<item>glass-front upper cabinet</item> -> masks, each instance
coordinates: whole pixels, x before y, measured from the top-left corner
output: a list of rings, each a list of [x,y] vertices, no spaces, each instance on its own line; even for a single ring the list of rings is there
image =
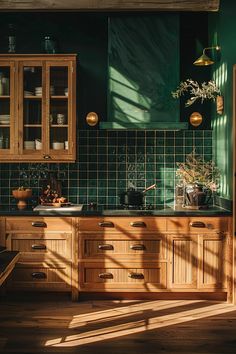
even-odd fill
[[[9,149],[12,156],[11,160],[60,162],[61,161],[75,161],[76,146],[75,142],[76,124],[76,94],[75,90],[76,72],[76,55],[33,55],[23,56],[11,55],[13,68],[9,64],[2,70],[0,58],[0,80],[2,72],[2,76],[6,81],[6,87],[8,91],[1,91],[0,85],[0,122],[2,130],[0,133],[0,154],[2,149]],[[14,73],[17,73],[14,80]]]
[[[1,61],[0,64],[0,160],[2,155],[9,160],[9,155],[14,154],[15,146],[14,135],[15,125],[13,124],[15,107],[14,87],[14,83],[15,69],[14,64],[6,61]]]

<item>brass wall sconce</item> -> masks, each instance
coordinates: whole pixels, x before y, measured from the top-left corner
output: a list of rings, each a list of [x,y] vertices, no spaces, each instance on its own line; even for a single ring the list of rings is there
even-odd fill
[[[198,112],[193,112],[190,116],[190,124],[195,127],[197,127],[202,123],[202,119],[203,119],[201,114]]]
[[[194,62],[193,64],[197,66],[205,66],[214,64],[214,61],[209,57],[205,54],[206,50],[210,50],[214,49],[218,51],[221,49],[219,46],[215,46],[211,47],[207,47],[203,49],[203,52],[201,56],[195,61]]]
[[[89,126],[95,126],[98,122],[98,115],[94,112],[89,112],[86,117],[86,121]]]

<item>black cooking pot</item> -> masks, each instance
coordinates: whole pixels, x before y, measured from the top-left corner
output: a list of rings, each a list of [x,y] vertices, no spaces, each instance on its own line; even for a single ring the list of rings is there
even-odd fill
[[[142,191],[137,191],[134,189],[130,189],[121,193],[120,196],[120,203],[121,205],[140,206],[144,204],[144,199],[146,191],[151,190],[149,189],[154,189],[156,188],[156,184],[155,184],[151,186]]]
[[[143,204],[144,202],[144,193],[141,191],[136,191],[131,189],[126,191],[125,191],[120,194],[120,204],[122,205],[139,206]]]

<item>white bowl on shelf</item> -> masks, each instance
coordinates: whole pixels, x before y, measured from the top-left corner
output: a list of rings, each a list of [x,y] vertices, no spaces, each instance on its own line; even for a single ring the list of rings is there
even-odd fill
[[[24,141],[24,149],[27,150],[34,150],[35,148],[35,141]]]
[[[55,150],[64,150],[64,142],[53,142],[52,144],[52,148]]]

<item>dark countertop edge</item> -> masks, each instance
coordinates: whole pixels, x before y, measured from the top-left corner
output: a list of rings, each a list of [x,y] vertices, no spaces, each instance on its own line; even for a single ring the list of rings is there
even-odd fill
[[[165,217],[172,216],[232,216],[232,211],[220,208],[216,208],[201,210],[175,210],[171,208],[160,210],[143,211],[125,210],[105,210],[101,211],[97,210],[75,211],[64,211],[60,212],[48,211],[19,210],[10,210],[0,211],[0,216],[55,216],[60,217],[64,216],[70,217],[74,217],[105,216],[114,217],[118,216],[123,217],[127,216],[128,217],[143,216],[141,217],[156,216]]]

